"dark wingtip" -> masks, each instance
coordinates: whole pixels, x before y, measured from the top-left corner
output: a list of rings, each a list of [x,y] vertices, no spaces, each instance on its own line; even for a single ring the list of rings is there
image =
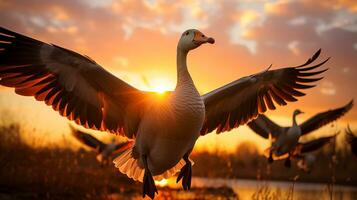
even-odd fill
[[[351,100],[347,103],[349,104],[346,104],[345,108],[348,110],[352,108],[354,104],[354,99]]]
[[[321,48],[319,49],[317,49],[319,50],[315,52],[312,57],[309,58],[304,64],[297,66],[296,67],[296,68],[300,68],[308,65],[315,61],[319,56],[321,52]]]
[[[315,53],[312,58],[317,58],[320,54],[322,50],[320,47]]]

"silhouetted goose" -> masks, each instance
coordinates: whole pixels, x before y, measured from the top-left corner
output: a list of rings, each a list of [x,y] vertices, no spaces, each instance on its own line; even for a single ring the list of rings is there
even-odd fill
[[[296,164],[299,169],[305,172],[310,173],[313,167],[316,160],[316,156],[313,154],[306,154],[301,157],[297,158],[298,160],[297,159],[297,164]]]
[[[93,136],[87,133],[81,131],[77,129],[72,126],[69,127],[71,127],[72,135],[79,141],[83,144],[84,144],[88,147],[97,152],[97,154],[96,158],[101,165],[103,165],[108,164],[111,160],[111,159],[114,154],[122,152],[127,149],[131,147],[133,143],[132,141],[118,142],[116,142],[114,138],[111,143],[105,143],[101,141]]]
[[[160,178],[170,176],[180,171],[177,181],[182,180],[183,189],[189,189],[191,182],[191,164],[189,156],[198,137],[206,134],[216,129],[218,133],[232,129],[246,123],[260,113],[264,113],[268,109],[275,109],[275,104],[284,105],[291,101],[296,101],[296,97],[305,95],[300,90],[314,87],[308,84],[322,79],[310,77],[322,73],[327,70],[316,71],[310,72],[324,64],[328,59],[314,66],[309,66],[320,55],[320,49],[304,65],[273,70],[268,70],[242,78],[202,96],[198,92],[188,70],[186,60],[188,52],[205,43],[214,43],[214,39],[205,36],[200,31],[191,29],[184,32],[177,45],[177,84],[175,90],[161,95],[151,92],[140,91],[114,76],[88,57],[58,46],[41,42],[0,27],[0,84],[9,87],[14,87],[17,94],[28,96],[33,96],[38,100],[44,102],[62,115],[84,127],[118,134],[135,139],[135,145],[114,160],[115,165],[119,170],[135,180],[143,181],[143,195],[147,195],[153,198],[156,192],[153,177]]]
[[[345,129],[346,135],[346,139],[349,145],[350,145],[351,151],[357,158],[357,135],[356,137],[352,131],[349,126],[348,126],[346,130]]]
[[[342,116],[352,108],[353,104],[353,99],[348,104],[342,107],[333,110],[329,110],[324,112],[319,113],[307,120],[302,124],[298,125],[296,121],[296,115],[303,113],[298,109],[294,111],[292,119],[293,122],[291,127],[282,127],[278,125],[272,121],[267,117],[265,115],[261,115],[256,119],[247,124],[254,132],[267,139],[268,139],[270,134],[273,138],[273,142],[271,147],[267,149],[268,153],[268,161],[271,162],[275,159],[279,159],[279,157],[283,155],[292,151],[298,143],[300,136],[307,134],[324,126],[336,120]],[[290,167],[290,156],[288,156],[285,165]]]
[[[306,172],[310,172],[316,159],[316,157],[311,153],[320,149],[334,140],[338,134],[337,132],[335,135],[331,136],[323,137],[316,139],[303,143],[298,143],[291,156],[293,159],[297,159],[298,160],[297,164],[298,168]]]

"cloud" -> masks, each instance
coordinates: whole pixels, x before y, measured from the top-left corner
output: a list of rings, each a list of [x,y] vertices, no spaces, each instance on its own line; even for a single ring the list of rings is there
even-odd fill
[[[335,86],[332,82],[328,81],[323,81],[325,82],[322,82],[320,91],[323,95],[327,95],[330,96],[336,95],[337,92]]]
[[[298,48],[299,42],[297,41],[293,41],[288,44],[288,48],[295,54],[296,54],[296,55],[300,53],[300,50]]]

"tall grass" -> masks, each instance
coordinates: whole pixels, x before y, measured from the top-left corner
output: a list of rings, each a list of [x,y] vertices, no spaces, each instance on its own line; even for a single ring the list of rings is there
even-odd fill
[[[33,148],[21,138],[21,127],[17,124],[9,124],[0,127],[0,192],[8,194],[23,195],[36,194],[36,198],[60,199],[67,198],[107,199],[113,192],[129,192],[133,190],[140,191],[140,185],[126,178],[111,166],[101,168],[96,161],[93,153],[82,149],[77,152],[69,148],[61,148],[57,146],[51,147]]]

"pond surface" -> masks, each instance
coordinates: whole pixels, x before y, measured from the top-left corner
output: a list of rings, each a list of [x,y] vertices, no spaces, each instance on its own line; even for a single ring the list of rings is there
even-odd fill
[[[330,200],[331,194],[334,200],[357,200],[357,186],[348,186],[334,185],[333,187],[329,187],[328,184],[307,183],[297,182],[271,181],[261,181],[253,180],[235,179],[203,178],[195,177],[192,181],[192,187],[220,187],[224,186],[232,188],[239,198],[240,200],[261,199],[283,199],[306,200]]]
[[[309,183],[297,182],[275,181],[262,181],[242,179],[205,178],[197,177],[193,177],[192,180],[191,190],[185,192],[182,188],[181,183],[176,184],[176,180],[172,178],[163,181],[157,184],[159,192],[155,199],[171,199],[188,200],[205,199],[209,200],[214,199],[228,199],[251,200],[357,200],[357,186],[348,186],[336,185],[330,186],[327,184]],[[140,190],[135,193],[131,194],[116,193],[111,199],[127,199],[131,200],[142,199]]]

